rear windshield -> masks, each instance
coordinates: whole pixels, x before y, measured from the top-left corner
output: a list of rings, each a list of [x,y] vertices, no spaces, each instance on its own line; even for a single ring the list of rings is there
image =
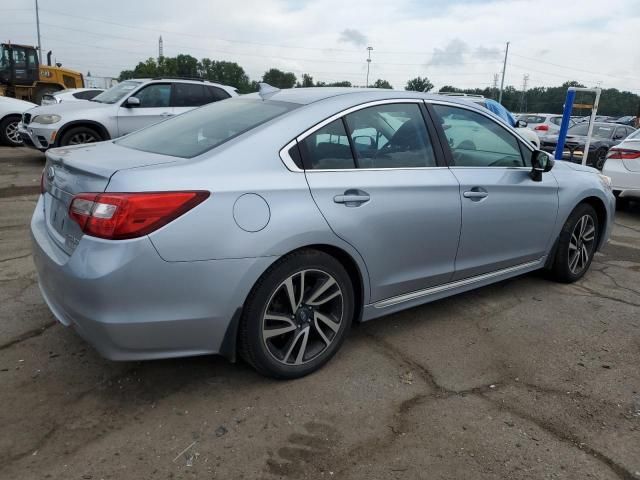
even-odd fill
[[[594,125],[592,135],[594,137],[606,138],[610,138],[616,125],[612,124],[610,125]],[[583,123],[569,128],[568,133],[572,135],[577,135],[586,136],[588,132],[589,123]]]
[[[522,115],[518,118],[530,124],[544,123],[545,122],[545,118],[540,116],[532,115]]]
[[[293,103],[255,99],[237,98],[237,97],[210,104],[131,134],[115,142],[120,145],[137,150],[185,158],[192,158],[214,148],[231,139],[248,131],[299,106]]]

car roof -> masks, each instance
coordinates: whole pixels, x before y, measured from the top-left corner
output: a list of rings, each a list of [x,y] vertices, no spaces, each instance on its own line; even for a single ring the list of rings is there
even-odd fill
[[[152,82],[176,82],[185,83],[204,84],[216,86],[228,89],[235,89],[235,87],[218,83],[203,79],[202,80],[198,79],[185,78],[166,76],[168,77],[141,78],[131,78],[122,81],[134,81],[143,83]]]
[[[421,99],[439,101],[445,101],[449,103],[456,103],[462,105],[476,105],[475,102],[469,102],[469,97],[445,96],[413,91],[369,88],[345,87],[311,87],[307,88],[299,88],[283,89],[270,92],[265,95],[265,99],[279,101],[294,103],[305,105],[340,96],[344,98],[348,97],[355,102],[362,103],[370,101],[405,98]],[[262,98],[259,93],[253,93],[242,96],[245,98]]]

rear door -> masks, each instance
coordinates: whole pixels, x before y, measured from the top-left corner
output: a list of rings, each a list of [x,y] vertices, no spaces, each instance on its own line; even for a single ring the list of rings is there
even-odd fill
[[[297,139],[305,167],[307,180],[314,199],[333,231],[359,251],[366,263],[371,283],[371,298],[373,302],[448,282],[452,277],[461,221],[459,189],[458,182],[442,161],[442,152],[424,108],[422,101],[401,100],[372,103],[358,107],[346,115],[330,118]]]
[[[145,86],[135,92],[132,96],[139,99],[140,105],[132,107],[126,106],[126,100],[122,102],[117,114],[118,134],[122,136],[168,118],[173,115],[173,109],[171,106],[171,83],[153,83]]]
[[[462,208],[462,226],[459,249],[457,254],[454,280],[462,279],[538,260],[545,255],[549,248],[558,210],[558,185],[552,173],[545,173],[541,182],[535,182],[530,177],[532,151],[500,122],[484,114],[462,106],[435,102],[431,107],[447,150],[451,170],[460,183],[460,197]]]

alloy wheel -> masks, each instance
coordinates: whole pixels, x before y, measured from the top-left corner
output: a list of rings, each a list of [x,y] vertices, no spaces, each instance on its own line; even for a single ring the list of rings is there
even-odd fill
[[[96,142],[97,140],[95,136],[87,132],[80,132],[73,135],[70,139],[68,145],[74,145],[90,143]]]
[[[337,337],[343,321],[344,314],[343,293],[336,279],[327,272],[317,269],[307,269],[292,274],[277,287],[269,299],[262,319],[262,339],[270,355],[279,362],[286,365],[301,365],[311,361],[323,353]]]
[[[589,260],[594,248],[596,230],[595,223],[591,215],[585,214],[577,222],[571,235],[569,243],[569,253],[568,258],[570,271],[575,275],[579,274],[588,266]]]
[[[5,130],[6,137],[10,140],[9,141],[15,144],[21,144],[22,142],[21,138],[18,131],[18,121],[14,122],[10,122],[7,126]]]

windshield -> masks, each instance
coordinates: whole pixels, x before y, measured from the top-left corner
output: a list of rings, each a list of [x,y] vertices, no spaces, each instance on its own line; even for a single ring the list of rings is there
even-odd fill
[[[128,80],[123,82],[116,85],[93,98],[91,101],[102,103],[112,104],[118,101],[133,90],[139,86],[143,82],[139,81]]]
[[[609,125],[594,125],[592,135],[593,137],[610,138],[615,127],[615,125],[607,126]],[[571,135],[586,136],[588,132],[588,126],[589,128],[588,122],[573,126],[568,129],[568,134]]]
[[[131,134],[115,142],[122,146],[143,151],[185,158],[192,158],[216,147],[227,141],[252,129],[297,107],[299,105],[286,102],[241,98],[236,98],[219,101],[194,110]]]

